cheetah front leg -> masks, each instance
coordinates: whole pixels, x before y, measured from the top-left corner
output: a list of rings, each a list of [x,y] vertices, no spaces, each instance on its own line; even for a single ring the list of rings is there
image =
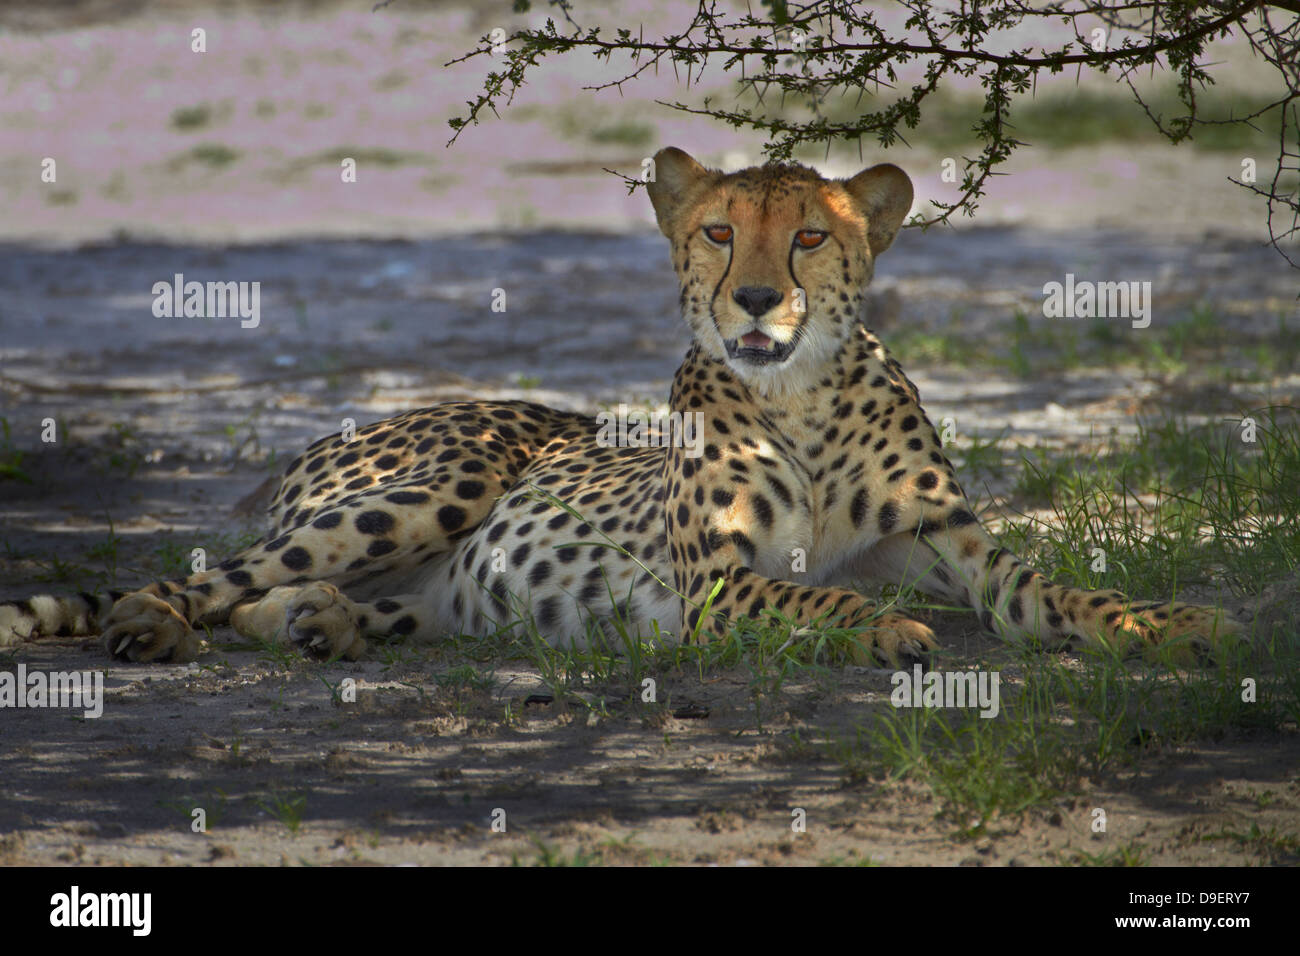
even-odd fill
[[[720,559],[705,569],[688,570],[689,578],[677,576],[678,588],[683,594],[683,632],[688,635],[698,632],[704,641],[725,638],[732,621],[744,618],[758,619],[762,611],[771,607],[798,625],[818,624],[859,629],[849,653],[856,664],[912,667],[915,662],[928,665],[930,654],[939,646],[930,627],[901,613],[880,611],[875,604],[858,592],[839,588],[806,586],[758,575],[743,565],[735,549],[723,546],[710,556]],[[724,583],[709,608],[709,618],[700,625],[704,601],[720,578]]]
[[[947,594],[963,599],[978,612],[984,628],[1011,641],[1035,641],[1050,649],[1077,641],[1102,646],[1124,655],[1176,641],[1182,645],[1175,655],[1178,660],[1204,659],[1241,631],[1239,624],[1216,609],[1194,605],[1134,601],[1115,589],[1094,591],[1055,584],[1003,548],[978,524],[967,524],[924,534],[922,550],[935,555],[946,566]],[[907,546],[902,541],[889,543],[896,547]]]

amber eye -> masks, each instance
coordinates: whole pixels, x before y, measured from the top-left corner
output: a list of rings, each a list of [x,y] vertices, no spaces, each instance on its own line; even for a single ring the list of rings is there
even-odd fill
[[[719,243],[725,243],[731,241],[734,232],[730,226],[722,225],[705,226],[705,234],[713,241]]]
[[[817,247],[823,242],[826,237],[827,233],[814,230],[802,230],[796,233],[795,242],[802,248],[809,249]]]

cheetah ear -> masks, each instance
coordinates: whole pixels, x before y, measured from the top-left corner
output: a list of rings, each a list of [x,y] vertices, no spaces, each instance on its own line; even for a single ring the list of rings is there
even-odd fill
[[[873,257],[878,256],[890,247],[913,202],[914,191],[909,177],[897,166],[890,164],[879,164],[864,171],[845,182],[846,189],[868,218],[868,241]]]
[[[713,178],[716,174],[703,166],[685,152],[675,147],[667,147],[657,152],[653,158],[652,178],[647,182],[647,188],[661,231],[671,239],[673,221],[687,199],[699,184]]]

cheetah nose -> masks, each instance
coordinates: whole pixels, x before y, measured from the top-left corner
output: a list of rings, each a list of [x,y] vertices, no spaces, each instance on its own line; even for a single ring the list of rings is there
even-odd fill
[[[746,286],[738,288],[733,291],[733,298],[747,313],[756,318],[761,317],[780,302],[783,297],[782,293],[771,287]]]

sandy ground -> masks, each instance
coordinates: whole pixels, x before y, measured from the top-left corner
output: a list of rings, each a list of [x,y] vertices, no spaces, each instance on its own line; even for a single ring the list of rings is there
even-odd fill
[[[857,863],[949,865],[1026,865],[1067,863],[1137,843],[1150,864],[1233,865],[1286,862],[1213,834],[1261,829],[1294,832],[1300,741],[1232,738],[1147,760],[1139,769],[1016,819],[996,820],[978,840],[953,839],[954,822],[940,819],[929,789],[908,783],[851,780],[835,762],[791,747],[792,734],[844,733],[889,696],[888,674],[849,668],[832,688],[790,686],[780,706],[757,731],[744,674],[710,673],[704,683],[683,674],[664,680],[674,700],[708,708],[707,719],[648,718],[634,702],[614,703],[606,716],[523,701],[539,689],[534,675],[502,668],[492,689],[454,694],[436,688],[420,655],[389,668],[376,661],[289,674],[246,653],[217,653],[198,665],[182,668],[112,668],[105,716],[93,722],[50,710],[7,716],[3,763],[7,781],[0,859],[7,863],[255,864],[353,862],[458,864],[535,862],[543,846],[566,858],[585,852],[611,863]],[[42,648],[23,655],[29,667],[100,667],[98,649]],[[357,703],[335,706],[321,676],[333,683],[348,675],[358,682]],[[1089,832],[1095,806],[1107,810],[1108,833]],[[206,811],[208,833],[190,832],[195,807]],[[807,832],[792,833],[792,812],[806,811]],[[504,811],[505,832],[492,830],[497,811]]]
[[[459,7],[372,17],[364,4],[276,18],[243,9],[210,17],[212,52],[196,59],[184,43],[193,18],[162,14],[33,22],[0,36],[0,409],[33,482],[0,481],[0,598],[143,581],[199,546],[220,552],[259,523],[242,500],[306,443],[352,416],[360,425],[408,408],[450,399],[524,397],[591,412],[603,403],[661,401],[686,342],[663,241],[652,229],[644,195],[631,196],[599,167],[637,168],[644,147],[580,144],[544,111],[484,127],[447,152],[445,117],[480,77],[439,67],[487,23]],[[105,716],[88,721],[67,710],[0,710],[0,863],[505,863],[584,853],[615,863],[1055,864],[1139,843],[1152,864],[1289,863],[1254,844],[1202,837],[1257,826],[1295,835],[1300,817],[1300,739],[1235,737],[1146,757],[1134,772],[1079,783],[1078,795],[961,841],[921,785],[854,777],[812,742],[847,734],[887,702],[888,673],[857,668],[787,686],[755,707],[747,673],[662,673],[659,691],[672,706],[647,708],[621,688],[605,688],[607,711],[535,701],[541,676],[517,661],[481,661],[482,681],[458,687],[443,649],[396,645],[355,664],[288,663],[222,644],[193,666],[105,668],[97,643],[78,639],[30,646],[0,661],[2,669],[106,670]],[[1259,242],[1261,212],[1228,183],[1221,155],[1116,150],[1049,156],[994,187],[981,228],[905,234],[880,268],[871,306],[878,330],[999,331],[1015,308],[1039,308],[1042,283],[1074,274],[1153,281],[1158,321],[1207,302],[1246,336],[1295,314],[1295,274]],[[1022,379],[991,369],[918,365],[902,355],[933,419],[952,415],[964,436],[1011,432],[1027,446],[1062,446],[1133,427],[1135,415],[1191,406],[1209,416],[1250,404],[1295,401],[1296,376],[1202,390],[1197,383],[1104,368]],[[263,323],[153,318],[151,284],[174,275],[263,282]],[[751,140],[654,112],[654,144],[706,142],[699,155],[738,166],[758,155]],[[998,660],[999,649],[963,614],[933,621],[955,661]],[[355,188],[338,186],[337,155],[362,155]],[[178,129],[174,111],[207,105],[202,126]],[[46,155],[60,158],[55,188],[32,173]],[[357,701],[336,704],[328,687],[355,678]],[[58,443],[38,441],[44,418],[58,422]],[[1089,829],[1095,806],[1112,821],[1104,836]],[[192,808],[207,811],[208,833],[191,831]],[[510,296],[505,314],[488,308],[495,288]],[[806,810],[807,832],[791,832],[794,809]]]

